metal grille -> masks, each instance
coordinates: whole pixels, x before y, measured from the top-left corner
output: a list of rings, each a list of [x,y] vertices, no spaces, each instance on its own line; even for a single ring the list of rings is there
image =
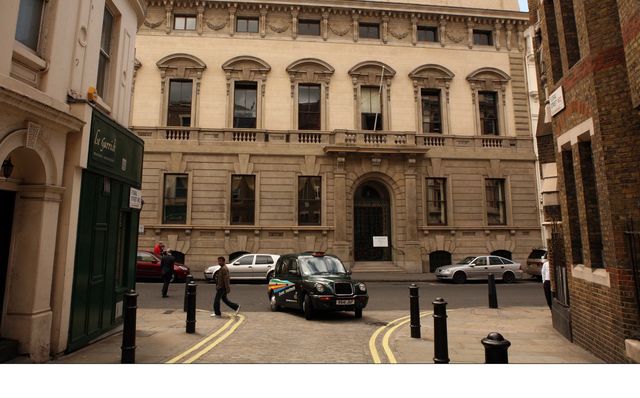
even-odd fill
[[[625,233],[629,249],[632,271],[636,292],[636,302],[639,310],[640,308],[640,230],[639,232],[633,220],[628,220]]]
[[[352,295],[353,293],[353,288],[351,284],[349,283],[343,283],[337,282],[339,283],[335,283],[334,288],[336,296],[337,295]]]

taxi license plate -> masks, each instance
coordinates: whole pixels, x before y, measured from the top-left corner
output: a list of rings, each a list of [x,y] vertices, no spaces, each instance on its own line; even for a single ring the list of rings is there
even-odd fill
[[[356,300],[336,300],[336,305],[354,305],[355,301]]]

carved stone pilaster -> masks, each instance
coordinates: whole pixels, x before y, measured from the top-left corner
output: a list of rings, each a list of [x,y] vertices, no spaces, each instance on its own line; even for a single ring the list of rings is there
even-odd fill
[[[229,7],[229,34],[230,36],[234,36],[235,30],[235,20],[236,8],[234,7]]]
[[[417,44],[417,26],[419,19],[415,14],[411,14],[411,22],[412,26],[411,29],[412,37],[412,41],[411,41],[414,46]]]
[[[323,12],[322,15],[322,20],[321,24],[322,36],[323,40],[326,41],[328,40],[328,24],[329,12]]]
[[[501,22],[496,22],[494,26],[494,39],[495,39],[494,43],[496,50],[500,50],[501,46],[500,41],[501,43],[501,36],[502,26],[503,26]]]
[[[388,40],[388,30],[389,16],[383,14],[382,21],[382,40],[384,44],[387,44]]]
[[[447,22],[443,16],[441,16],[439,23],[439,39],[441,47],[445,47],[446,43],[446,30]]]
[[[259,22],[260,28],[260,35],[262,38],[266,37],[266,25],[267,9],[265,8],[261,8],[260,11],[260,18]]]
[[[198,35],[202,35],[203,34],[204,20],[204,12],[205,8],[203,4],[204,3],[199,3],[197,7],[197,31]]]
[[[523,27],[520,23],[517,26],[517,47],[520,52],[524,51],[524,36]]]
[[[508,51],[511,51],[512,47],[513,27],[513,26],[509,21],[506,26],[507,33],[506,34],[506,47]]]
[[[169,1],[165,3],[166,20],[165,33],[168,34],[170,33],[172,29],[173,17],[173,1]]]
[[[353,20],[352,25],[353,23],[353,40],[354,42],[358,42],[359,38],[359,21],[360,15],[354,9],[352,16]]]
[[[466,23],[468,34],[468,46],[471,50],[473,47],[473,32],[474,24],[470,18],[467,19],[467,25]]]
[[[299,11],[300,7],[292,7],[291,11],[292,21],[292,39],[297,39],[298,29],[298,21]]]

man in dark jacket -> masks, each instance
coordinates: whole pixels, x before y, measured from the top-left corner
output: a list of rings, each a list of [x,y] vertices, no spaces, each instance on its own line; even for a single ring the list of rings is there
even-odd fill
[[[232,302],[226,297],[230,292],[230,277],[228,268],[224,257],[218,257],[218,264],[220,268],[216,273],[216,294],[213,306],[214,312],[210,315],[213,317],[221,317],[220,304],[221,299],[226,305],[235,310],[235,315],[237,315],[241,305]]]
[[[168,297],[167,293],[169,285],[173,276],[175,259],[170,253],[170,251],[165,251],[161,259],[161,277],[163,282],[162,293],[162,297]]]

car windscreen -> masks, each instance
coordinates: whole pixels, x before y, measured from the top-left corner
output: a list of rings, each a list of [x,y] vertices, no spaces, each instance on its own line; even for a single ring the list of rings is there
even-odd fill
[[[345,267],[337,258],[326,256],[318,257],[308,256],[308,257],[299,257],[300,268],[303,275],[333,274],[342,274],[346,273]]]
[[[530,254],[528,258],[531,259],[541,259],[546,255],[547,251],[545,250],[534,249]]]
[[[472,256],[470,256],[463,259],[456,263],[457,264],[468,264],[472,262],[476,257]]]

